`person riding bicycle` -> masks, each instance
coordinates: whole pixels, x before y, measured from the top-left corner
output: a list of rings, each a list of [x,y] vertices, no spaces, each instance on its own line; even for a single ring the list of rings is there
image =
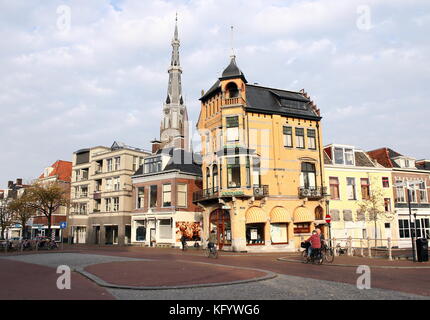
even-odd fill
[[[325,243],[325,238],[323,233],[322,233],[320,228],[317,228],[315,229],[320,238],[321,243],[321,247],[323,247]]]
[[[215,230],[212,230],[209,236],[208,243],[208,247],[212,252],[215,247],[215,245],[217,241],[216,233]]]
[[[321,248],[321,239],[316,230],[315,229],[312,233],[312,237],[311,235],[305,242],[309,242],[310,244],[310,246],[308,248],[308,258],[310,258],[313,251]]]

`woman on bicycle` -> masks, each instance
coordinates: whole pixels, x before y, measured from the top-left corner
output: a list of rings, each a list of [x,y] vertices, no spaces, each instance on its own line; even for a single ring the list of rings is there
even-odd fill
[[[215,230],[212,230],[209,236],[208,243],[208,248],[212,251],[215,246],[215,245],[217,241],[216,233]]]
[[[312,253],[313,250],[314,252],[314,249],[320,249],[321,247],[321,239],[316,230],[315,229],[312,233],[312,237],[311,235],[305,242],[310,242],[311,245],[309,246],[308,251],[308,258],[310,258]]]

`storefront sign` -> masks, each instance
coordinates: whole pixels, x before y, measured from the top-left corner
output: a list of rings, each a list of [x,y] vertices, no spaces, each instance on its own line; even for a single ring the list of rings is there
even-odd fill
[[[224,192],[223,191],[222,196],[236,196],[245,194],[242,192],[244,191],[234,191],[230,192]]]

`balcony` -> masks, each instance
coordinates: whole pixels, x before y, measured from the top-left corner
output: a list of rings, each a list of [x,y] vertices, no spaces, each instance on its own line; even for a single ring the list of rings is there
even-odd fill
[[[195,202],[217,198],[219,197],[219,191],[217,186],[216,188],[204,189],[193,193],[193,202]]]
[[[327,188],[325,187],[299,187],[299,198],[318,199],[322,198],[327,195]]]
[[[205,201],[220,198],[236,197],[247,198],[255,197],[256,199],[260,199],[269,195],[269,185],[263,185],[257,186],[256,184],[252,189],[244,187],[238,188],[224,189],[221,193],[218,187],[214,188],[206,189],[199,191],[193,193],[193,202]]]
[[[236,105],[245,104],[245,100],[241,97],[236,97],[232,98],[225,98],[224,101],[223,105]]]

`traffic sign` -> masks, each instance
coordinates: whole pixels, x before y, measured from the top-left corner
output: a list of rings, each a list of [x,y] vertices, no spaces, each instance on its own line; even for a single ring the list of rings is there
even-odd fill
[[[60,225],[60,229],[65,229],[67,226],[67,222],[61,222]]]
[[[331,221],[331,217],[328,213],[325,217],[325,219],[326,223],[330,223]]]

